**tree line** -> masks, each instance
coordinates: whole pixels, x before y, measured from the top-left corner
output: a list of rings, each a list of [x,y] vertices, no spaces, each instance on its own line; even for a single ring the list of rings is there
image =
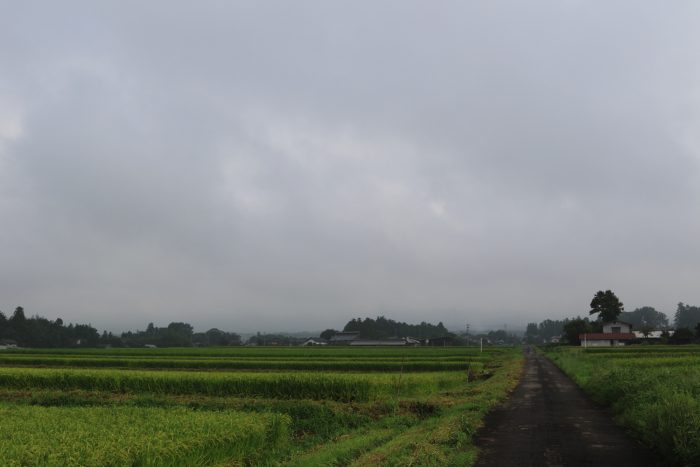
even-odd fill
[[[425,339],[456,336],[448,331],[440,321],[437,325],[425,322],[418,324],[410,324],[385,318],[384,316],[380,316],[375,319],[369,318],[362,319],[358,318],[350,320],[343,328],[343,332],[359,332],[361,338],[368,339],[378,339],[411,337],[421,339]]]
[[[145,331],[128,332],[122,333],[121,337],[122,345],[130,347],[141,347],[147,345],[153,345],[159,347],[180,347],[203,346],[224,346],[241,345],[241,336],[235,333],[222,331],[216,328],[212,328],[205,332],[195,333],[191,324],[182,322],[172,322],[165,327],[156,327],[153,323],[149,323]]]
[[[622,321],[631,324],[634,330],[647,334],[653,331],[662,331],[663,339],[671,343],[684,343],[700,338],[700,307],[687,305],[681,302],[677,306],[672,326],[667,315],[650,306],[643,306],[629,312],[624,311],[624,305],[611,290],[597,292],[591,303],[590,317],[567,318],[562,320],[555,320],[547,319],[539,323],[532,322],[527,324],[524,338],[527,343],[547,343],[557,338],[574,345],[580,345],[579,334],[602,332],[603,322]],[[674,330],[673,334],[668,332]]]
[[[150,322],[144,330],[128,331],[118,335],[105,331],[101,334],[91,324],[64,324],[60,317],[54,321],[38,316],[26,317],[23,307],[18,307],[9,319],[0,311],[0,343],[5,342],[15,343],[22,347],[52,348],[67,347],[142,347],[147,346],[168,347],[215,346],[243,345],[241,335],[213,328],[205,332],[194,332],[192,324],[181,322],[172,322],[164,327],[159,327]],[[395,321],[381,316],[376,318],[352,319],[344,326],[343,331],[357,331],[363,339],[383,339],[397,337],[412,337],[420,339],[443,339],[447,345],[462,345],[466,343],[465,337],[449,332],[441,321],[437,325],[429,323],[411,324]],[[298,345],[306,339],[280,334],[265,334],[257,333],[244,342],[249,345]],[[510,342],[513,336],[500,332],[491,332],[487,337],[493,342]],[[321,333],[321,337],[328,339],[338,331],[329,329]]]
[[[9,342],[15,342],[19,345],[29,347],[59,347],[82,346],[94,346],[98,345],[101,337],[97,330],[89,324],[64,324],[62,319],[58,318],[54,321],[38,316],[26,317],[23,307],[19,306],[9,318],[0,311],[0,339]]]
[[[190,323],[174,322],[165,327],[157,327],[150,323],[144,331],[125,332],[118,336],[106,331],[101,334],[90,324],[65,324],[61,318],[52,321],[38,315],[26,317],[24,309],[20,305],[9,318],[0,310],[0,341],[17,344],[22,347],[54,348],[67,347],[96,347],[100,346],[123,347],[142,347],[146,345],[153,345],[159,347],[220,346],[241,345],[241,338],[237,333],[226,332],[213,328],[205,332],[195,333]]]

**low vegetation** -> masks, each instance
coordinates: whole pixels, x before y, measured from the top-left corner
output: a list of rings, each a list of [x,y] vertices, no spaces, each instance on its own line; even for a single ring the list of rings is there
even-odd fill
[[[611,407],[620,423],[629,428],[637,437],[675,465],[700,465],[700,370],[700,346],[671,347],[663,346],[632,346],[620,348],[584,349],[576,348],[552,348],[547,350],[547,355],[579,384],[596,402]]]
[[[184,465],[200,465],[226,461],[257,463],[265,460],[280,446],[286,445],[291,421],[288,416],[271,413],[255,415],[237,412],[205,412],[179,407],[170,408],[112,407],[45,407],[12,405],[0,404],[0,437],[3,441],[0,445],[0,455],[3,465],[116,465],[120,466],[177,464]]]
[[[522,364],[519,349],[487,348],[483,354],[474,348],[226,348],[196,349],[115,349],[7,350],[0,352],[0,435],[0,455],[5,465],[440,465],[470,465],[477,455],[471,439],[488,409],[504,399],[517,382]]]

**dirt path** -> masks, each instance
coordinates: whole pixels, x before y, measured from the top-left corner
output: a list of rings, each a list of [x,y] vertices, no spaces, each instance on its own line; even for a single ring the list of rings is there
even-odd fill
[[[476,465],[480,467],[508,467],[519,466],[546,467],[562,466],[631,467],[656,466],[655,457],[646,449],[631,439],[613,423],[609,415],[589,401],[579,388],[551,362],[533,353],[526,356],[525,372],[522,380],[507,403],[487,416],[485,428],[480,432],[476,443],[483,451]]]

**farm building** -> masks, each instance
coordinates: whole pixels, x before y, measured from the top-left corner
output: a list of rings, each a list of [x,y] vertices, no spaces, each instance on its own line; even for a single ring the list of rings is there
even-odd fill
[[[580,334],[579,338],[583,347],[600,347],[625,345],[636,338],[635,334],[632,331],[632,325],[629,323],[618,321],[617,322],[603,323],[603,333],[588,333]]]
[[[619,321],[614,322],[606,323],[603,324],[603,334],[612,333],[632,333],[632,324],[625,322]]]
[[[357,339],[350,342],[350,346],[419,346],[421,341],[408,337],[404,338],[394,339]]]
[[[329,345],[327,344],[329,343],[322,339],[319,339],[309,338],[300,345],[303,346],[320,346]]]
[[[360,332],[338,332],[331,337],[329,341],[330,345],[349,345],[353,341],[359,338]]]
[[[433,346],[449,346],[456,345],[456,341],[454,336],[445,336],[441,337],[435,337],[428,339],[424,340],[424,345]]]
[[[362,339],[359,332],[339,332],[332,336],[329,341],[329,344],[334,345],[367,346],[418,346],[422,344],[419,340],[410,337],[383,339]]]
[[[12,348],[16,348],[18,343],[14,340],[10,339],[0,339],[0,350]]]
[[[675,331],[673,330],[664,331],[660,330],[654,330],[646,333],[639,331],[633,331],[637,339],[652,341],[659,340],[663,337],[663,332],[667,332],[669,337],[673,336]]]

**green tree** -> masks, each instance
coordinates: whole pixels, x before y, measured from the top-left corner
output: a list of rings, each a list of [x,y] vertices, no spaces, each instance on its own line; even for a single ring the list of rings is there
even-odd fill
[[[223,346],[240,345],[240,336],[237,334],[223,331],[216,328],[213,328],[203,333],[194,333],[192,336],[192,343],[197,345],[214,346]]]
[[[24,307],[18,306],[8,321],[11,337],[17,340],[20,345],[26,346],[30,338],[29,334],[30,334],[29,324],[24,312]]]
[[[75,340],[75,345],[90,347],[93,347],[97,345],[99,341],[99,335],[98,331],[89,324],[77,324],[72,327],[72,335]]]
[[[605,322],[613,322],[617,320],[619,316],[624,310],[623,304],[611,290],[606,290],[605,292],[599,291],[596,293],[590,304],[590,315],[598,314],[598,320]]]
[[[345,332],[359,332],[361,338],[372,339],[383,339],[395,337],[401,337],[430,338],[451,336],[451,334],[444,326],[441,321],[436,325],[429,323],[423,322],[419,324],[410,324],[403,322],[399,322],[380,316],[375,319],[367,318],[363,320],[361,318],[353,319],[346,324],[343,330]]]
[[[566,322],[563,327],[563,334],[567,342],[571,345],[580,345],[581,343],[579,336],[585,333],[590,333],[594,331],[594,327],[587,318],[583,318],[577,317],[577,318]]]
[[[12,316],[9,320],[11,324],[16,325],[20,325],[26,323],[26,318],[23,307],[19,306],[17,306]]]
[[[8,321],[6,317],[2,311],[0,311],[0,338],[5,337],[5,332],[6,334],[9,330],[9,325]]]
[[[193,328],[190,324],[182,322],[171,322],[168,326],[162,339],[162,341],[165,346],[176,347],[188,347],[192,345]]]
[[[699,321],[700,323],[700,307],[687,305],[680,302],[678,305],[674,318],[674,325],[677,329],[683,327],[694,328]]]
[[[627,322],[633,325],[634,328],[639,329],[646,327],[650,327],[653,329],[662,329],[668,326],[668,317],[663,313],[658,311],[654,308],[649,306],[643,306],[645,307],[638,308],[630,312],[622,312],[619,317],[620,320]]]
[[[535,343],[539,341],[539,336],[538,327],[536,323],[528,323],[526,328],[525,337],[526,342],[531,343]]]
[[[544,341],[549,341],[552,337],[561,335],[563,331],[564,321],[547,319],[538,324],[538,331],[540,338]]]
[[[694,333],[688,328],[683,327],[675,330],[674,334],[669,338],[669,343],[677,345],[690,344],[694,337]]]

